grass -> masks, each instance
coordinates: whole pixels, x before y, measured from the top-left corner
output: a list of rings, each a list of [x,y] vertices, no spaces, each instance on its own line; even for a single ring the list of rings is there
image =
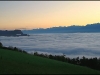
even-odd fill
[[[100,74],[100,71],[95,70],[85,67],[71,64],[63,62],[50,59],[41,57],[35,56],[28,54],[18,52],[14,51],[7,50],[1,49],[0,50],[0,74]]]

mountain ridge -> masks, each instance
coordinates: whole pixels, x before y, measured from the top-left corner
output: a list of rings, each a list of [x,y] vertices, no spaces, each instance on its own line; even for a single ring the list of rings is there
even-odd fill
[[[64,26],[65,27],[58,26],[60,27],[53,27],[44,29],[42,28],[29,30],[22,30],[23,33],[29,33],[27,34],[36,33],[86,33],[93,32],[91,33],[96,32],[100,32],[100,23],[94,23],[92,24],[87,24],[86,26],[82,26],[74,25],[66,27]]]

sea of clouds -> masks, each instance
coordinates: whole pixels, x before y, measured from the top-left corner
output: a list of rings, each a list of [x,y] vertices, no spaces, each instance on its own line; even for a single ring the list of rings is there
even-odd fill
[[[1,36],[0,38],[0,42],[2,42],[4,46],[11,46],[20,48],[28,52],[29,53],[34,53],[34,51],[36,51],[40,53],[44,53],[49,54],[59,55],[66,54],[66,56],[71,57],[78,57],[76,56],[83,57],[81,56],[90,57],[100,57],[100,33],[48,33],[50,34],[44,33],[46,34],[32,34],[31,36],[27,36],[13,37],[7,37]]]

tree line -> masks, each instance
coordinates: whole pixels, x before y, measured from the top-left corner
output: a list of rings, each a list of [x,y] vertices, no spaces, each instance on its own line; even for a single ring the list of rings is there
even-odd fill
[[[93,58],[87,58],[84,56],[81,58],[78,57],[74,58],[65,57],[64,53],[63,55],[53,55],[49,54],[51,55],[43,54],[44,53],[39,54],[38,52],[34,52],[34,54],[33,55],[47,58],[56,60],[69,63],[82,66],[85,66],[93,69],[100,70],[100,58],[95,57]]]
[[[23,53],[26,53],[27,55],[27,52],[23,50],[16,47],[12,47],[12,46],[7,47],[3,46],[3,45],[0,41],[0,48],[3,49],[9,50],[16,51]]]

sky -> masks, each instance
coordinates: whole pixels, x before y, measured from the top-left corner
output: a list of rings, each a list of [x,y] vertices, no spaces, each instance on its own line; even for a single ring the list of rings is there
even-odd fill
[[[5,29],[9,30],[14,29],[20,29],[24,28],[27,29],[44,28],[55,27],[62,26],[79,25],[84,25],[89,24],[96,23],[100,22],[100,1],[0,1],[0,30],[5,30]]]

